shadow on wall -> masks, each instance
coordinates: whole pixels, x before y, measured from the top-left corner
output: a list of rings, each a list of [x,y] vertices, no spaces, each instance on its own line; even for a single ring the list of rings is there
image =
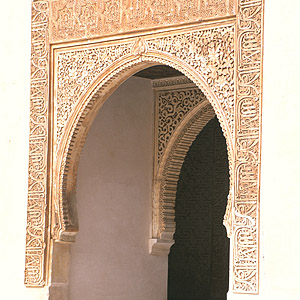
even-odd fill
[[[89,132],[80,161],[77,186],[77,194],[79,221],[80,228],[75,244],[71,246],[71,257],[69,295],[71,300],[121,299],[126,300],[141,299],[145,300],[166,299],[167,275],[167,257],[162,257],[149,255],[148,243],[150,234],[151,214],[151,196],[153,149],[153,123],[154,103],[151,80],[131,77],[117,89],[100,110]]]
[[[201,131],[191,146],[183,164],[178,184],[175,209],[176,232],[174,237],[175,243],[172,247],[169,255],[168,278],[168,300],[226,300],[229,286],[229,242],[223,222],[223,218],[226,208],[229,189],[229,170],[226,143],[219,122],[215,116]]]

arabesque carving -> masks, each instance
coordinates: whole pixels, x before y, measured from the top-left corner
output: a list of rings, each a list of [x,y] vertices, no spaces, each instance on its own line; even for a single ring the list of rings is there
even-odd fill
[[[152,238],[150,241],[150,253],[158,255],[168,254],[171,246],[174,242],[173,237],[176,228],[175,219],[175,205],[178,180],[185,157],[191,145],[201,130],[215,115],[214,110],[205,96],[198,87],[183,78],[177,77],[173,79],[152,81],[156,89],[156,111],[155,134],[156,138],[154,180],[154,204],[153,219]],[[176,82],[181,82],[181,85],[175,85]]]
[[[233,240],[236,241],[233,245],[233,269],[234,273],[233,280],[234,287],[233,288],[235,292],[257,293],[258,289],[259,247],[259,201],[260,167],[261,118],[262,66],[262,16],[263,12],[262,1],[241,0],[239,7],[239,17],[237,31],[237,43],[239,46],[237,53],[237,78],[235,116],[235,175],[235,188],[233,212]]]
[[[227,0],[223,1],[215,0],[192,0],[188,1],[184,0],[135,0],[137,1],[129,0],[71,0],[54,0],[50,2],[50,14],[51,42],[65,41],[102,36],[102,35],[118,33],[165,26],[177,24],[195,22],[207,19],[229,16],[235,14],[234,0]]]
[[[132,55],[140,55],[149,52],[160,52],[170,54],[181,60],[183,64],[187,64],[199,73],[217,98],[216,102],[215,110],[226,115],[227,124],[221,123],[225,134],[228,134],[227,138],[232,141],[233,137],[234,107],[234,82],[233,78],[234,70],[234,26],[228,25],[204,30],[196,30],[188,33],[178,34],[171,34],[160,37],[152,37],[134,40],[107,46],[88,46],[83,50],[75,50],[59,53],[57,57],[57,101],[55,102],[56,118],[56,135],[55,146],[59,145],[63,129],[71,113],[81,97],[86,91],[91,82],[105,70],[115,62],[122,58]]]
[[[58,68],[55,73],[56,91],[54,103],[54,135],[53,143],[55,156],[60,157],[62,160],[55,160],[53,165],[56,174],[60,174],[54,182],[56,189],[53,194],[60,195],[54,201],[55,215],[53,234],[57,239],[61,239],[63,235],[69,237],[77,232],[77,221],[71,211],[76,206],[75,199],[77,162],[78,158],[74,153],[79,153],[82,145],[77,141],[84,140],[85,136],[82,132],[83,127],[79,121],[82,115],[87,116],[94,106],[92,100],[83,103],[81,99],[95,79],[108,70],[112,70],[112,65],[128,60],[127,64],[119,69],[123,70],[137,64],[137,62],[149,61],[166,64],[174,67],[191,77],[206,93],[219,117],[222,128],[227,139],[228,151],[232,159],[232,142],[234,86],[233,77],[234,69],[233,64],[234,46],[233,42],[234,34],[234,27],[229,24],[209,29],[199,29],[179,34],[166,34],[161,37],[152,36],[127,40],[122,43],[105,45],[93,45],[82,50],[58,51],[56,55]],[[185,70],[184,65],[201,74],[203,78],[199,79]],[[98,88],[101,94],[106,94],[100,89],[104,84],[103,82]],[[98,93],[95,89],[91,94]],[[116,75],[121,71],[115,70]],[[226,52],[219,50],[224,48]],[[65,124],[71,124],[71,128]],[[164,224],[158,227],[163,228]],[[183,47],[179,47],[180,42]],[[159,218],[162,223],[163,218]]]
[[[50,239],[70,241],[78,229],[75,210],[76,175],[80,152],[90,124],[97,110],[118,84],[138,70],[154,64],[166,64],[179,70],[198,86],[208,99],[218,117],[227,142],[230,167],[231,186],[224,223],[232,236],[232,272],[233,291],[240,293],[258,293],[259,233],[259,191],[260,175],[262,32],[263,0],[238,0],[236,9],[232,0],[166,1],[145,1],[51,0],[34,0],[32,6],[32,36],[30,142],[28,203],[26,249],[25,282],[27,286],[42,286],[48,283],[50,243]],[[167,206],[154,205],[159,220],[167,220]],[[165,232],[165,222],[158,223],[163,226],[158,231]],[[166,164],[165,177],[172,167]],[[50,83],[49,69],[53,71],[52,78]],[[53,47],[50,60],[50,42]],[[200,28],[202,19],[207,19]],[[63,40],[68,44],[57,44]],[[52,236],[47,236],[50,228]]]
[[[192,88],[170,89],[169,90],[159,91],[156,93],[157,107],[156,118],[157,116],[157,125],[154,127],[157,131],[157,136],[155,142],[157,144],[155,156],[156,157],[158,165],[163,155],[167,145],[172,135],[177,127],[188,113],[200,103],[207,99],[206,98],[205,95],[196,87]]]
[[[29,165],[27,223],[26,238],[25,284],[28,286],[43,286],[45,283],[44,266],[44,262],[46,239],[47,234],[46,229],[47,195],[47,178],[48,130],[48,118],[49,64],[49,44],[47,40],[49,21],[48,17],[49,9],[47,1],[35,1],[32,5],[32,29],[31,82],[30,105],[30,129],[29,152]]]

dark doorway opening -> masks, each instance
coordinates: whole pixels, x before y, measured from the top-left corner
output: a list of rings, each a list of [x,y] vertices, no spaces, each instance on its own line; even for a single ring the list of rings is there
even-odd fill
[[[168,279],[168,300],[227,300],[229,273],[229,240],[226,234],[226,230],[222,223],[225,211],[229,189],[229,172],[226,142],[219,123],[215,116],[201,131],[191,146],[183,164],[177,188],[175,211],[176,230],[174,238],[175,242],[171,249],[169,256]]]

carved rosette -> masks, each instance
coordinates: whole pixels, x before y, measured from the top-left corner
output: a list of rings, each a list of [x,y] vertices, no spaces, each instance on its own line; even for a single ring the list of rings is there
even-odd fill
[[[41,0],[32,2],[32,33],[31,37],[32,41],[31,68],[30,119],[29,157],[28,182],[28,195],[26,241],[25,278],[25,284],[28,286],[43,286],[45,283],[44,265],[46,238],[46,233],[47,181],[48,120],[49,63],[48,25],[49,21],[48,16],[48,1]]]

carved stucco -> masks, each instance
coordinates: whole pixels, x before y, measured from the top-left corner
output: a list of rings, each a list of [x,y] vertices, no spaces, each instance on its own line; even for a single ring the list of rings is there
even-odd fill
[[[29,161],[29,167],[27,217],[26,240],[25,284],[29,286],[44,285],[45,281],[44,273],[46,241],[47,235],[46,229],[47,195],[47,172],[48,130],[48,112],[49,90],[49,43],[47,37],[49,21],[48,16],[48,5],[47,1],[38,1],[32,3],[32,29],[31,36],[32,42],[31,65],[30,119]]]
[[[153,204],[155,208],[153,212],[153,221],[152,238],[150,242],[150,253],[159,255],[168,254],[171,246],[174,243],[173,238],[176,226],[175,221],[175,205],[177,185],[181,168],[188,150],[197,135],[209,120],[215,115],[213,110],[206,97],[201,90],[185,77],[176,77],[174,78],[157,80],[153,81],[153,87],[155,90],[155,104],[156,108],[155,119],[155,130],[154,179]]]
[[[67,41],[85,38],[99,37],[107,34],[129,32],[137,29],[144,29],[185,23],[198,22],[207,19],[229,16],[235,14],[234,0],[227,0],[223,1],[215,0],[146,0],[106,0],[102,1],[98,0],[75,0],[71,1],[63,0],[52,0],[50,3],[50,24],[51,30],[50,34],[51,42]]]
[[[215,110],[227,141],[232,182],[225,218],[227,229],[232,232],[233,257],[232,266],[233,291],[244,293],[258,293],[259,201],[260,159],[262,28],[263,4],[258,0],[238,0],[236,19],[225,20],[198,28],[157,33],[124,40],[116,40],[80,47],[60,49],[55,51],[50,65],[49,35],[54,42],[55,31],[52,22],[60,18],[53,18],[53,9],[49,24],[49,1],[33,1],[32,10],[32,52],[29,177],[25,280],[26,286],[43,286],[48,281],[47,274],[52,271],[46,268],[51,238],[68,240],[68,237],[77,232],[76,212],[70,202],[74,201],[76,186],[76,173],[80,150],[92,119],[100,105],[96,100],[102,97],[104,101],[118,84],[136,71],[154,63],[166,64],[180,70],[203,91]],[[87,29],[83,35],[77,35],[78,31],[62,29],[65,34],[61,39],[68,41],[89,36],[100,37],[101,32]],[[79,7],[73,4],[84,2],[75,0],[60,8],[61,1],[52,1],[51,5],[57,3],[59,9],[73,7],[73,12]],[[55,72],[54,81],[49,82],[49,71],[52,67]],[[53,93],[54,108],[51,104],[49,96],[49,84]],[[117,32],[118,21],[114,30],[110,25],[105,30],[111,33]],[[52,229],[52,238],[47,234],[49,225]],[[49,128],[49,110],[51,114],[52,124]],[[74,18],[70,25],[77,25]],[[92,1],[84,1],[88,4],[97,3]],[[149,28],[158,25],[149,23]],[[218,17],[217,13],[212,13],[213,17]],[[78,159],[74,162],[70,161],[74,157]],[[124,31],[132,30],[125,26]],[[186,22],[184,16],[180,22]],[[47,140],[51,132],[51,141]],[[91,28],[87,22],[86,28]],[[67,176],[72,172],[72,178]]]
[[[155,128],[156,132],[155,143],[157,144],[155,148],[156,148],[155,159],[157,160],[157,164],[159,164],[170,139],[173,134],[178,126],[190,111],[194,109],[198,105],[206,99],[206,98],[202,91],[196,87],[186,88],[183,86],[177,88],[173,84],[171,87],[165,86],[166,90],[156,91],[156,104],[157,108],[155,117],[157,118]]]
[[[198,29],[180,34],[166,34],[162,37],[157,38],[152,36],[132,39],[117,44],[111,43],[107,46],[97,45],[80,50],[63,51],[54,55],[57,59],[57,72],[55,76],[57,82],[54,105],[55,114],[54,119],[54,155],[59,158],[54,163],[54,172],[60,174],[60,180],[54,182],[57,189],[52,193],[60,196],[54,202],[56,214],[56,226],[53,234],[57,238],[68,231],[68,236],[77,231],[77,220],[73,217],[71,211],[75,205],[74,189],[76,188],[76,172],[78,159],[75,153],[82,147],[78,142],[85,138],[81,119],[81,115],[85,115],[84,119],[91,120],[87,117],[94,108],[95,97],[84,98],[87,89],[91,95],[100,93],[105,96],[105,90],[111,89],[109,82],[126,68],[134,67],[140,63],[148,61],[167,64],[174,67],[193,79],[201,88],[210,100],[220,120],[224,133],[227,138],[230,157],[232,157],[232,141],[234,84],[233,80],[234,26],[230,24],[209,29]],[[104,76],[97,87],[91,87],[89,83]],[[227,53],[215,50],[221,46],[227,49]],[[102,54],[109,58],[107,63],[103,65]],[[202,53],[192,53],[191,49],[202,49]],[[174,45],[174,40],[180,42],[183,47]],[[197,74],[203,74],[201,77]],[[105,73],[110,70],[109,74]]]
[[[257,1],[241,0],[239,4],[237,27],[237,41],[236,66],[237,70],[236,83],[235,128],[235,162],[234,173],[235,183],[232,219],[233,233],[233,240],[238,242],[233,244],[233,259],[234,273],[233,288],[235,292],[257,293],[258,289],[259,247],[259,199],[260,177],[261,107],[262,79],[262,35],[263,1]]]
[[[198,30],[187,33],[179,34],[164,34],[163,37],[145,37],[122,42],[107,46],[88,46],[81,50],[65,51],[57,55],[57,100],[55,103],[57,112],[56,117],[56,140],[55,144],[59,145],[63,129],[73,109],[90,84],[97,77],[114,63],[121,59],[143,53],[165,53],[173,56],[196,71],[210,88],[217,100],[217,105],[222,106],[222,113],[226,114],[226,119],[229,124],[222,124],[229,127],[230,134],[224,126],[224,131],[233,137],[234,101],[234,82],[233,78],[234,62],[234,26],[228,25],[205,30]]]
[[[174,242],[173,237],[176,229],[175,218],[175,206],[177,187],[179,177],[184,160],[191,145],[199,133],[204,127],[215,115],[214,110],[205,96],[197,87],[193,87],[187,88],[181,85],[180,89],[174,89],[174,87],[170,87],[166,90],[156,92],[156,101],[157,109],[156,118],[158,119],[155,126],[156,136],[156,167],[154,171],[154,199],[153,224],[152,238],[150,242],[150,253],[158,255],[168,254],[171,246]],[[162,130],[166,125],[161,123],[162,117],[167,119],[167,124],[173,129],[164,133],[164,140],[166,137],[167,142],[161,145],[161,136]],[[192,104],[185,114],[181,104],[188,100]],[[162,99],[168,97],[168,108],[166,113],[166,106]]]

